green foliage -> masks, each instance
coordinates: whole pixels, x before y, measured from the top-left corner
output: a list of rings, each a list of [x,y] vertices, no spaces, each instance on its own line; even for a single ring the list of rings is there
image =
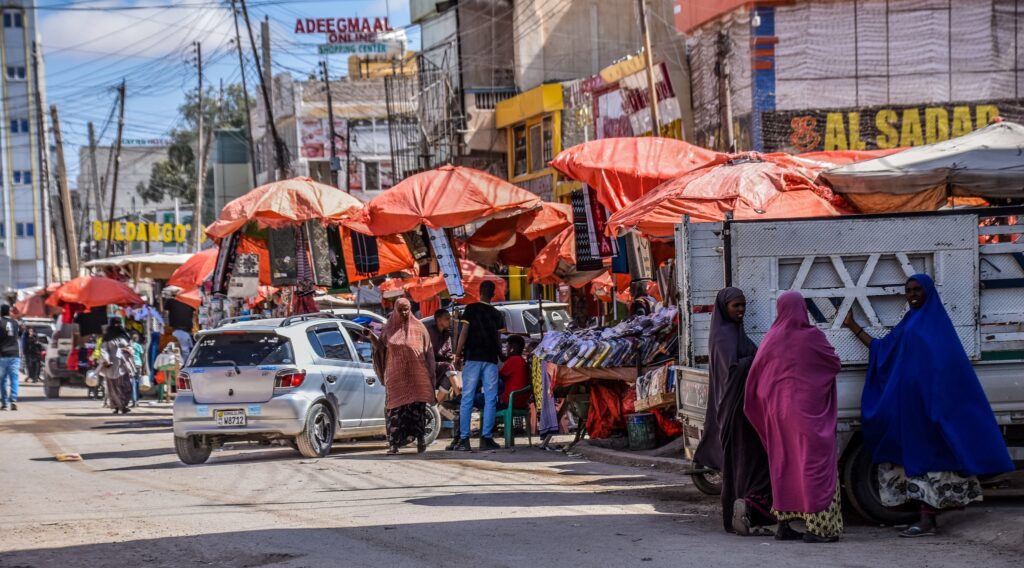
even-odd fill
[[[172,145],[168,148],[168,159],[154,164],[148,184],[139,183],[136,190],[145,202],[160,202],[167,198],[178,198],[184,203],[191,203],[195,197],[196,173],[196,130],[199,111],[196,91],[186,94],[186,100],[178,109],[183,118],[184,126],[171,132]],[[225,88],[223,105],[218,109],[219,92],[212,88],[207,88],[203,101],[204,131],[213,128],[245,128],[244,94],[241,85],[230,85]],[[206,155],[211,162],[212,151]],[[250,100],[250,105],[255,105],[254,101]]]

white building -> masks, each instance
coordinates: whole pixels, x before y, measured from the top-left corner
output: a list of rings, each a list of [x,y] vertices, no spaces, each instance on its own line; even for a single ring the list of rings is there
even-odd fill
[[[39,107],[45,108],[45,95],[36,89],[44,91],[44,69],[36,69],[34,48],[39,42],[36,33],[36,15],[34,2],[5,0],[2,5],[1,51],[0,86],[3,103],[0,107],[0,176],[2,180],[2,195],[0,199],[0,289],[16,289],[43,284],[47,256],[46,235],[50,223],[44,217],[44,204],[47,198],[43,175],[41,141],[46,140],[39,132]]]

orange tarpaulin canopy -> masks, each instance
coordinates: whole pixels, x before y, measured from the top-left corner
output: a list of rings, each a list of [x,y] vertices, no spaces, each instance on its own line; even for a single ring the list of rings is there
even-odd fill
[[[544,202],[541,207],[518,216],[509,218],[492,219],[479,228],[468,240],[468,244],[472,247],[480,249],[505,249],[512,245],[518,233],[531,241],[547,236],[556,234],[572,224],[572,211],[571,206],[567,204]]]
[[[201,304],[201,295],[198,287],[197,287],[179,292],[173,299],[185,304],[195,309],[199,308]]]
[[[343,251],[347,275],[350,282],[356,282],[401,271],[414,272],[415,268],[415,262],[403,238],[399,235],[390,235],[377,237],[377,245],[380,269],[376,272],[371,274],[362,274],[358,272],[355,263],[352,235],[352,231],[346,227],[341,227]]]
[[[11,311],[11,316],[16,319],[25,317],[42,318],[46,318],[53,317],[61,313],[61,308],[46,304],[46,298],[44,290],[39,292],[14,304]]]
[[[782,166],[772,161],[760,161],[756,156],[750,159],[730,162],[695,171],[660,186],[629,207],[612,215],[608,222],[608,231],[613,234],[635,229],[649,237],[672,237],[674,226],[687,214],[695,221],[723,221],[726,212],[733,212],[735,219],[791,218],[838,215],[849,212],[839,208],[834,194],[827,187],[816,185],[803,169]]]
[[[71,280],[61,286],[47,300],[47,305],[58,306],[62,304],[79,304],[88,309],[109,305],[136,306],[144,303],[141,297],[127,285],[119,281],[100,276],[83,276]]]
[[[270,183],[256,188],[227,204],[216,221],[205,230],[211,238],[220,239],[242,228],[246,223],[253,221],[262,227],[278,228],[314,220],[326,223],[339,223],[355,215],[362,207],[361,201],[340,189],[318,183],[307,177],[300,177]]]
[[[679,177],[701,167],[726,161],[729,156],[678,140],[658,137],[603,138],[584,143],[562,151],[549,164],[570,178],[585,183],[594,188],[601,204],[612,213],[616,212],[632,203],[660,184]]]
[[[496,275],[470,260],[463,259],[459,261],[465,296],[457,302],[466,304],[479,301],[480,287],[483,282],[490,281],[495,284],[495,301],[501,301],[505,299],[507,284],[501,276]],[[381,285],[381,292],[392,290],[403,289],[414,301],[423,302],[447,291],[447,286],[442,275],[437,275],[423,278],[409,278],[402,280],[391,280]]]
[[[368,202],[360,219],[374,235],[387,235],[405,233],[422,224],[432,228],[453,228],[499,216],[508,217],[540,207],[542,202],[537,196],[510,183],[482,171],[459,166],[448,165],[410,176]]]
[[[600,275],[605,269],[594,271],[578,272],[575,267],[576,257],[575,228],[571,225],[554,237],[537,255],[530,267],[529,276],[531,283],[547,285],[565,282],[576,288],[581,287]]]
[[[167,282],[167,286],[176,286],[185,290],[189,290],[198,287],[208,278],[215,268],[220,247],[213,247],[194,254],[173,273]]]
[[[615,291],[615,299],[624,304],[629,304],[633,299],[631,287],[632,281],[630,274],[613,274],[609,271],[596,278],[591,282],[593,294],[600,300],[606,302],[612,302],[612,278],[614,275]],[[661,301],[661,294],[656,280],[648,280],[646,283],[647,294]]]

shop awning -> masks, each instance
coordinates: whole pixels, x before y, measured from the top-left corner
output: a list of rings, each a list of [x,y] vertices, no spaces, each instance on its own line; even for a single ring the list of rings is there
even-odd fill
[[[675,139],[652,137],[602,139],[584,143],[562,151],[551,161],[550,165],[570,178],[587,184],[594,188],[601,203],[612,214],[632,203],[660,184],[679,177],[693,170],[710,164],[724,162],[728,156]]]
[[[823,172],[821,176],[838,192],[852,194],[878,193],[895,194],[910,194],[923,192],[938,186],[945,187],[948,194],[992,198],[1024,198],[1024,125],[1008,122],[998,122],[959,137],[933,144],[911,148],[890,156],[844,166]]]
[[[723,221],[727,212],[732,212],[735,219],[759,219],[831,216],[847,213],[829,188],[815,184],[804,169],[784,166],[772,161],[761,161],[763,157],[756,155],[742,156],[723,164],[701,169],[661,185],[630,206],[611,216],[608,222],[608,232],[619,234],[635,229],[647,236],[667,238],[672,236],[674,227],[686,214],[696,221]]]
[[[411,231],[422,224],[432,228],[451,228],[486,221],[492,218],[513,216],[541,207],[541,201],[539,197],[508,182],[482,171],[459,166],[448,165],[410,176],[371,200],[365,207],[361,220],[374,235],[391,235]]]
[[[144,303],[143,299],[133,290],[124,283],[113,279],[100,276],[83,276],[71,280],[63,284],[47,299],[46,304],[53,306],[60,306],[64,304],[79,304],[88,309],[108,305],[137,306]]]
[[[102,268],[115,267],[122,268],[134,278],[146,278],[162,280],[170,277],[174,271],[192,257],[191,253],[178,254],[170,253],[141,253],[90,260],[82,265],[86,268]]]
[[[262,227],[279,228],[315,220],[325,223],[340,223],[356,214],[363,206],[361,201],[340,189],[318,183],[307,177],[301,177],[269,183],[256,188],[225,205],[218,219],[206,229],[206,234],[212,238],[220,239],[236,231],[252,220]]]

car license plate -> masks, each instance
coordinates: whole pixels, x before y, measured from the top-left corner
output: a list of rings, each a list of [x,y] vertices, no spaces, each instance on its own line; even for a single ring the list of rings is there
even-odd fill
[[[243,410],[217,410],[215,413],[215,419],[218,426],[246,426],[246,416]]]

